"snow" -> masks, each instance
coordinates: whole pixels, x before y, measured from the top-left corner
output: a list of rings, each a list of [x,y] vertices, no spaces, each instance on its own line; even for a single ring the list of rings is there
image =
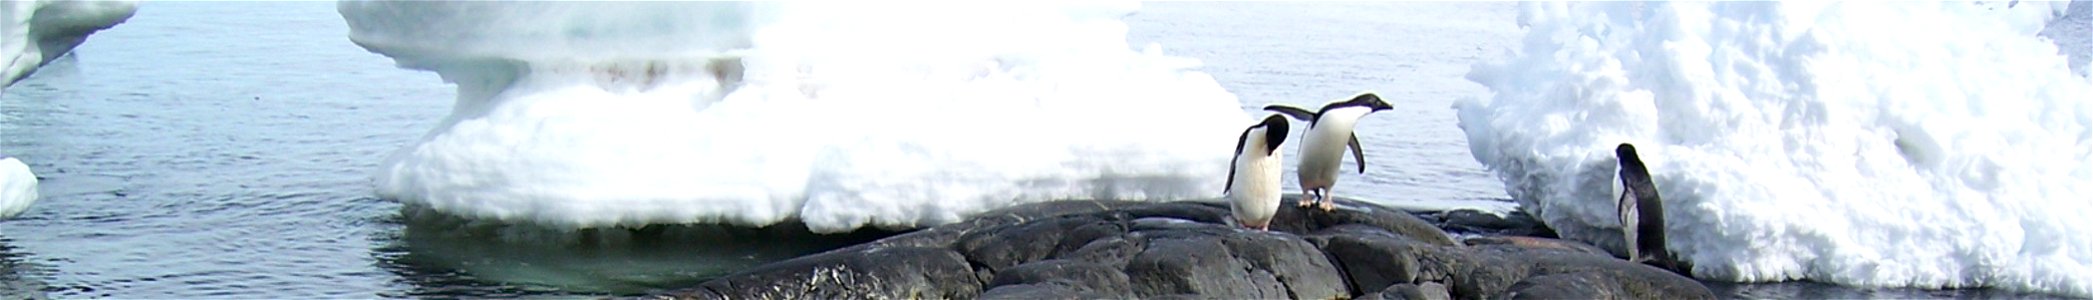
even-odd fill
[[[2075,74],[2054,40],[2036,34],[2063,12],[2067,2],[1941,2],[1523,3],[1520,24],[1530,28],[1521,47],[1504,59],[1476,65],[1468,77],[1494,93],[1454,105],[1475,158],[1498,174],[1515,200],[1567,238],[1616,247],[1621,243],[1613,206],[1615,160],[1608,150],[1623,141],[1636,144],[1653,174],[1665,203],[1667,247],[1695,265],[1694,276],[1707,279],[1759,282],[1803,279],[1859,286],[1988,287],[2093,297],[2093,236],[2093,201],[2093,79]]]
[[[30,74],[38,67],[61,56],[82,42],[93,32],[112,27],[130,17],[136,10],[136,1],[71,1],[30,0],[0,2],[0,28],[0,87],[4,87]]]
[[[630,226],[673,223],[716,223],[761,226],[797,219],[816,232],[846,231],[864,226],[903,228],[955,222],[971,214],[1024,203],[1081,198],[1160,200],[1218,197],[1238,130],[1251,124],[1236,98],[1196,68],[1198,61],[1163,55],[1157,44],[1136,52],[1125,41],[1126,27],[1119,19],[1139,5],[1114,2],[1052,3],[728,3],[344,2],[338,8],[351,28],[350,40],[407,68],[433,71],[460,87],[455,110],[422,140],[390,156],[373,175],[379,196],[459,216],[561,227]]]

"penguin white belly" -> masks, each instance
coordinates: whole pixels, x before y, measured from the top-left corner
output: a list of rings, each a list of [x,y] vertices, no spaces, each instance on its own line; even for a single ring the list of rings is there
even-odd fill
[[[1346,153],[1356,118],[1328,118],[1319,122],[1306,133],[1301,148],[1302,156],[1297,174],[1303,188],[1326,188],[1334,186],[1335,182],[1342,167],[1343,158]]]
[[[37,190],[38,181],[27,165],[15,158],[9,157],[0,158],[0,218],[10,218],[23,212],[40,197]]]
[[[1227,191],[1235,218],[1244,225],[1255,227],[1268,224],[1276,212],[1280,203],[1281,190],[1279,178],[1282,174],[1281,161],[1281,154],[1275,153],[1268,157],[1252,159],[1239,159],[1235,166],[1236,170],[1233,189]]]

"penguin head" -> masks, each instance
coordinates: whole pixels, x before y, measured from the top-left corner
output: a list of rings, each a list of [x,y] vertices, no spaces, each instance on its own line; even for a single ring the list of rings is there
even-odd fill
[[[1279,146],[1284,143],[1290,131],[1289,124],[1286,117],[1280,114],[1272,114],[1267,116],[1259,126],[1265,127],[1265,146],[1267,149],[1267,153],[1275,153]]]
[[[1626,143],[1622,143],[1616,147],[1615,151],[1621,167],[1620,174],[1624,179],[1639,178],[1645,178],[1649,177],[1647,169],[1634,147],[1630,144]]]
[[[1624,164],[1628,162],[1632,161],[1636,164],[1640,164],[1640,160],[1635,148],[1630,143],[1622,143],[1617,146],[1615,151],[1618,159],[1620,159]]]
[[[1375,94],[1371,92],[1366,92],[1354,97],[1354,98],[1345,102],[1351,105],[1367,107],[1376,112],[1392,109],[1392,105],[1388,104]]]

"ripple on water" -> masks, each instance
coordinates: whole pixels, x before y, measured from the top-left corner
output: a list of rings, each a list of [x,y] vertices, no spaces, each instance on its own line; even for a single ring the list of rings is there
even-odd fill
[[[706,280],[764,264],[874,240],[894,233],[874,229],[845,234],[826,235],[807,232],[803,225],[789,223],[763,228],[741,228],[707,225],[686,225],[566,230],[527,225],[514,225],[466,220],[419,208],[405,208],[393,226],[403,227],[399,234],[376,237],[388,244],[371,252],[381,268],[397,275],[407,291],[385,297],[510,297],[524,295],[567,295],[571,296],[628,295],[690,286]]]

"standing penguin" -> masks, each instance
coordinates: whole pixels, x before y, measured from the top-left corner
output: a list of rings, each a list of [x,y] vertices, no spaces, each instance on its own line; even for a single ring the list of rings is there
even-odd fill
[[[1615,149],[1620,166],[1618,176],[1623,187],[1621,195],[1617,199],[1617,206],[1628,253],[1630,262],[1654,264],[1667,269],[1673,269],[1665,247],[1665,242],[1662,204],[1651,176],[1632,144],[1622,143]]]
[[[1286,118],[1275,114],[1267,117],[1261,122],[1246,128],[1239,138],[1225,187],[1225,191],[1233,216],[1243,227],[1266,230],[1280,203],[1280,180],[1283,158],[1278,148],[1285,140],[1289,132],[1289,125]]]
[[[1331,191],[1337,180],[1343,154],[1349,149],[1354,158],[1360,173],[1364,173],[1366,162],[1359,142],[1353,131],[1358,120],[1370,113],[1393,109],[1384,101],[1369,91],[1347,100],[1328,103],[1314,113],[1304,109],[1282,105],[1268,105],[1263,109],[1285,114],[1294,118],[1308,121],[1309,125],[1304,134],[1298,171],[1300,186],[1304,194],[1299,205],[1304,206],[1319,204],[1325,212],[1334,208],[1334,196]]]

